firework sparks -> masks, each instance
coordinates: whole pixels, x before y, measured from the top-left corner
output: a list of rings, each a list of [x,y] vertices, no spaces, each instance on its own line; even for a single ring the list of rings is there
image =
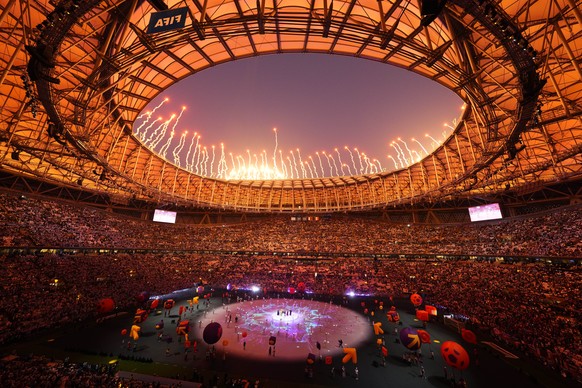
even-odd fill
[[[174,149],[172,153],[174,158],[174,162],[177,166],[181,167],[180,159],[180,155],[185,143],[185,139],[188,131],[184,131],[180,138],[178,146]]]
[[[154,108],[138,116],[135,123],[134,136],[141,140],[143,144],[153,150],[163,158],[172,160],[176,166],[185,165],[185,169],[199,175],[223,179],[309,179],[357,174],[373,174],[385,171],[381,161],[370,157],[364,152],[355,147],[332,148],[332,152],[318,151],[313,155],[305,155],[299,147],[286,151],[279,142],[279,130],[273,127],[274,147],[271,154],[263,149],[262,152],[252,153],[250,149],[246,149],[246,155],[236,155],[231,152],[227,154],[224,143],[220,143],[220,152],[218,153],[215,146],[202,143],[200,131],[194,133],[188,140],[185,130],[177,141],[176,132],[186,107],[177,115],[173,114],[167,119],[160,117],[153,120],[155,114],[169,99],[165,99]],[[396,155],[387,155],[396,170],[421,161],[424,156],[429,155],[429,150],[416,138],[411,139],[416,149],[400,137],[388,145],[396,151]],[[443,140],[438,140],[429,134],[424,135],[431,140],[433,149],[441,145],[446,139],[447,134],[445,131],[442,135]],[[443,124],[449,129],[453,129],[458,125],[455,118],[451,124]],[[175,142],[179,143],[172,149],[172,156],[167,155]],[[323,162],[322,154],[328,163]]]

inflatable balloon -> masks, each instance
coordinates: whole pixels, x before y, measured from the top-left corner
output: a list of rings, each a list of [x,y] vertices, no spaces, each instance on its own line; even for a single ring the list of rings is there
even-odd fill
[[[206,326],[203,332],[203,338],[206,343],[210,345],[214,344],[218,342],[222,336],[222,327],[220,324],[216,322],[212,322]]]
[[[461,335],[464,340],[469,343],[473,344],[477,344],[477,338],[475,334],[475,333],[470,330],[466,329],[461,329]]]
[[[385,334],[384,333],[384,332],[382,328],[381,329],[382,324],[381,322],[377,322],[373,324],[374,331],[375,335]]]
[[[134,324],[131,328],[130,337],[135,341],[137,341],[139,338],[139,332],[141,329],[139,326],[135,325]]]
[[[445,341],[441,346],[441,354],[446,363],[450,366],[456,369],[461,370],[466,369],[469,365],[470,361],[469,356],[465,349],[459,344],[453,341]]]
[[[414,306],[419,306],[421,305],[423,300],[421,296],[419,294],[415,293],[411,295],[410,298],[411,301]]]
[[[382,355],[385,357],[389,356],[388,355],[388,351],[387,347],[383,346],[381,347]]]
[[[247,337],[248,333],[245,331],[242,332],[242,337],[245,338]]]
[[[387,316],[389,322],[398,322],[400,319],[399,315],[396,311],[392,311],[388,313]]]
[[[312,364],[315,362],[316,358],[315,354],[311,353],[309,353],[307,357],[307,363],[311,365]]]
[[[169,299],[164,302],[164,308],[168,310],[170,310],[174,307],[175,303],[175,301],[173,299]]]
[[[127,335],[127,329],[122,329],[121,331],[121,335],[123,336]]]
[[[420,349],[422,343],[418,333],[416,329],[409,327],[402,329],[399,334],[402,345],[411,350],[416,350]]]
[[[427,311],[423,310],[417,310],[416,313],[416,318],[420,320],[420,321],[427,322],[429,321],[429,315]]]
[[[430,334],[427,331],[419,329],[417,332],[422,343],[426,343],[430,344],[431,340]]]
[[[304,282],[299,282],[297,285],[297,291],[301,292],[305,292],[306,288],[306,286]]]
[[[429,315],[436,316],[437,316],[437,308],[434,306],[429,305],[425,305],[425,309]]]
[[[136,296],[136,300],[141,303],[142,303],[148,300],[150,296],[148,292],[146,291],[144,291],[142,292]]]
[[[134,317],[134,324],[143,322],[147,319],[148,315],[147,311],[142,309],[137,309],[135,314]]]
[[[104,298],[99,301],[98,306],[98,312],[101,313],[107,313],[112,311],[115,307],[115,304],[112,298]]]
[[[182,320],[184,321],[180,321],[177,328],[176,329],[176,333],[179,335],[183,335],[185,336],[190,331],[189,320]]]
[[[343,362],[344,364],[351,360],[353,364],[357,364],[357,353],[355,348],[343,348],[345,355],[342,360],[342,364]]]
[[[289,286],[288,291],[290,294],[295,294],[296,291],[294,287],[290,287]]]

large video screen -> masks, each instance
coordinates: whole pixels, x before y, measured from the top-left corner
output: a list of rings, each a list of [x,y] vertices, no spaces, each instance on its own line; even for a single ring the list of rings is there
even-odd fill
[[[498,219],[502,218],[500,207],[498,203],[492,203],[494,204],[481,205],[483,206],[470,207],[468,208],[469,212],[470,218],[472,222],[479,221]]]
[[[155,222],[171,223],[175,223],[177,213],[173,211],[168,211],[159,209],[155,209],[153,220]]]

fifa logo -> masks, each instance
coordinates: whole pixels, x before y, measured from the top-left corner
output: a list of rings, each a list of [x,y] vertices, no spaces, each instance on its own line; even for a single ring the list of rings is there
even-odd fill
[[[182,8],[172,9],[164,11],[153,13],[151,16],[147,31],[148,34],[163,32],[177,29],[185,26],[188,9],[186,6]]]
[[[166,17],[158,19],[154,26],[156,28],[167,26],[171,26],[176,23],[176,24],[180,24],[182,19],[182,15],[174,15],[176,16]]]

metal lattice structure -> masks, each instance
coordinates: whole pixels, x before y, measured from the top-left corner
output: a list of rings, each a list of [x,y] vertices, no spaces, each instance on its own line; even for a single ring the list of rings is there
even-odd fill
[[[582,48],[582,17],[579,0],[310,0],[248,1],[236,0],[63,0],[4,0],[0,6],[0,35],[4,44],[0,54],[0,162],[4,171],[127,198],[150,199],[235,210],[278,212],[327,212],[383,208],[392,205],[439,201],[501,192],[508,187],[529,187],[580,179],[582,171],[582,74],[580,63]],[[369,175],[297,180],[226,181],[197,176],[156,155],[132,135],[132,125],[143,108],[158,94],[181,79],[207,68],[244,57],[287,52],[329,53],[373,60],[414,71],[455,91],[468,104],[463,118],[449,138],[428,157],[402,170]],[[146,31],[152,11],[188,7],[188,20],[184,28],[150,35]]]

